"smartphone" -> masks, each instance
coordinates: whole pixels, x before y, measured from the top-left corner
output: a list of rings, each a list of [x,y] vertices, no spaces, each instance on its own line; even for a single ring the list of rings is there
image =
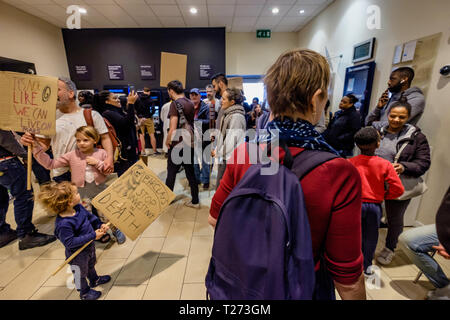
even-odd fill
[[[129,92],[127,93],[130,93],[134,91],[135,91],[135,86],[134,85],[130,85],[129,88]]]

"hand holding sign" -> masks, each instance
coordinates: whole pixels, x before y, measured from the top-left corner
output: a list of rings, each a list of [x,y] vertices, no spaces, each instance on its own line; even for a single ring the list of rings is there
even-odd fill
[[[96,196],[92,202],[96,209],[102,212],[107,219],[130,238],[134,240],[168,207],[175,197],[175,194],[140,160],[130,168],[118,179],[114,182],[105,190]]]
[[[55,134],[56,120],[57,78],[47,77],[11,72],[0,71],[0,128],[4,130],[10,130],[20,132],[29,132],[38,134],[49,135]],[[27,141],[28,149],[28,158],[27,189],[31,190],[31,164],[32,158],[31,145],[32,141]]]

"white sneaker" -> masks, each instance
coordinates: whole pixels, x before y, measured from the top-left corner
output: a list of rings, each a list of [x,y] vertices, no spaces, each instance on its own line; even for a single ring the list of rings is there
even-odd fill
[[[395,253],[391,250],[385,247],[380,253],[378,257],[377,256],[377,261],[383,265],[387,265],[391,263],[395,255]]]
[[[450,284],[445,287],[441,288],[428,292],[427,296],[429,300],[450,300]]]
[[[184,204],[185,206],[197,209],[201,208],[200,207],[200,203],[194,204],[193,205],[192,201],[188,201],[190,202],[185,202]]]

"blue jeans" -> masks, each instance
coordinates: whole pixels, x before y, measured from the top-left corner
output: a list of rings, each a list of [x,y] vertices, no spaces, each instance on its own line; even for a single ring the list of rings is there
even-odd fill
[[[442,288],[448,285],[450,282],[439,265],[428,253],[429,252],[435,250],[431,247],[439,245],[435,224],[432,224],[408,230],[402,233],[399,240],[402,245],[402,249],[409,258],[425,275],[436,288]]]
[[[364,271],[367,271],[367,268],[372,265],[372,262],[376,248],[378,240],[379,227],[382,214],[381,204],[376,203],[372,203],[362,202],[362,214],[361,218],[362,226],[362,250],[364,258]]]
[[[194,164],[195,177],[198,183],[199,181],[204,184],[209,184],[210,172],[210,170],[211,164],[208,164],[202,156],[202,165],[200,170],[200,164]],[[210,161],[212,160],[207,160]]]
[[[0,170],[1,174],[0,179],[0,232],[5,232],[10,230],[10,225],[5,222],[9,206],[8,188],[11,194],[15,199],[14,202],[14,213],[17,226],[17,234],[20,239],[33,230],[36,228],[32,223],[32,216],[34,205],[33,194],[32,190],[27,190],[27,176],[26,171],[22,163],[16,158],[0,162]]]

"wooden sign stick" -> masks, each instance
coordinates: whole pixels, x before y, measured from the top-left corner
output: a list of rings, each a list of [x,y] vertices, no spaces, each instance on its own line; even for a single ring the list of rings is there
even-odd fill
[[[70,262],[94,240],[91,240],[85,244],[69,257],[69,258],[65,260],[63,264],[61,264],[58,268],[52,275],[53,276],[55,276],[64,266]],[[109,223],[105,224],[109,227],[111,224],[111,222],[107,222]]]
[[[27,190],[31,190],[31,181],[32,163],[32,146],[28,146],[28,150],[27,165]]]

